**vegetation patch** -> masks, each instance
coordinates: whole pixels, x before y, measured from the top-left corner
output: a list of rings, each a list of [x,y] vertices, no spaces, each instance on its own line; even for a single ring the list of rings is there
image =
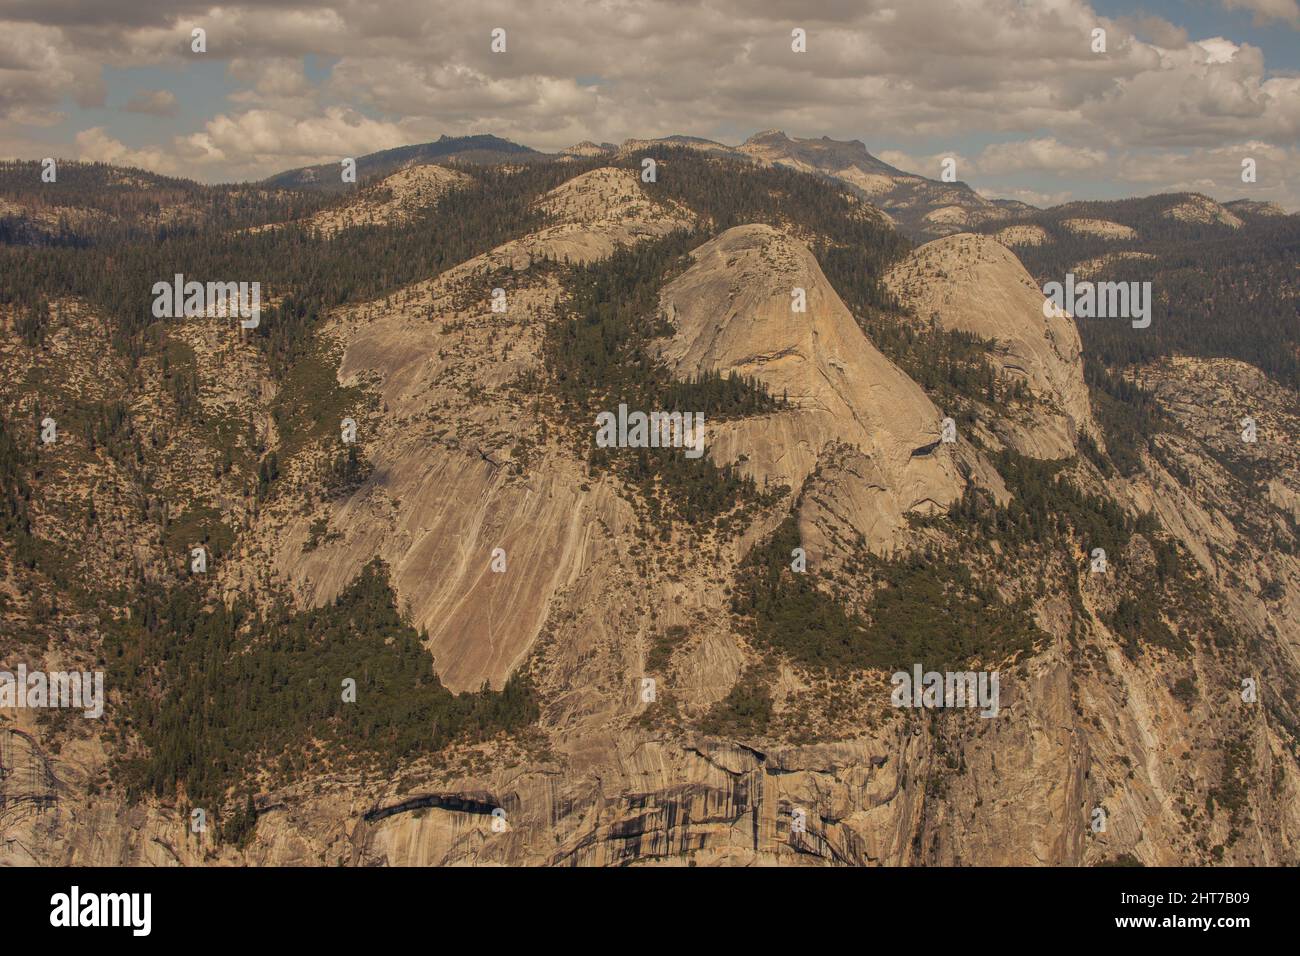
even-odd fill
[[[732,611],[751,622],[754,638],[802,665],[833,672],[873,669],[893,671],[921,662],[928,668],[955,669],[974,660],[987,664],[1030,651],[1043,634],[1035,627],[1026,604],[1007,605],[993,590],[977,583],[967,567],[946,558],[931,560],[920,554],[889,561],[864,554],[854,579],[872,591],[861,612],[852,611],[815,572],[793,572],[789,566],[791,550],[800,546],[796,519],[791,515],[764,543],[753,550],[742,565],[733,597]]]
[[[594,423],[599,412],[616,410],[621,403],[639,411],[673,410],[703,413],[708,421],[768,413],[787,406],[784,398],[774,398],[756,378],[709,373],[683,381],[673,379],[651,348],[652,339],[674,331],[658,317],[658,292],[669,277],[685,268],[688,250],[701,241],[699,236],[681,231],[660,241],[618,250],[607,260],[571,269],[567,279],[567,315],[549,327],[544,348],[549,383],[592,469],[615,474],[638,490],[654,521],[666,535],[675,520],[710,526],[739,507],[774,501],[785,489],[760,489],[731,465],[717,467],[708,457],[688,458],[681,448],[598,448]]]
[[[709,735],[730,737],[761,736],[766,732],[772,719],[773,703],[769,689],[760,668],[750,668],[743,673],[725,697],[712,706],[700,722],[699,727],[702,732]]]
[[[454,695],[441,684],[419,633],[400,618],[383,562],[374,560],[332,604],[295,614],[281,608],[264,616],[237,602],[233,607],[207,603],[191,588],[180,584],[166,591],[144,585],[137,614],[127,621],[104,620],[110,685],[121,689],[129,720],[117,723],[132,730],[136,743],[114,770],[130,795],[186,796],[195,806],[218,807],[237,789],[256,786],[258,768],[271,767],[282,781],[309,770],[333,771],[356,762],[389,770],[419,755],[435,753],[455,740],[480,740],[519,729],[537,719],[538,707],[527,679],[516,676],[501,690]],[[344,679],[355,680],[355,702],[344,702]]]

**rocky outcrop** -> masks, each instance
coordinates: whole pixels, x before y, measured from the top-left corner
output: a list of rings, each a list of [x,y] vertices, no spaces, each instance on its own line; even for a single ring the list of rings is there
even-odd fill
[[[1173,657],[1130,662],[1100,626],[1088,654],[1080,655],[1060,640],[1023,665],[1003,671],[1000,715],[992,719],[952,710],[926,714],[896,711],[879,724],[862,726],[854,739],[805,744],[655,735],[635,726],[570,734],[548,721],[558,753],[480,752],[488,770],[431,769],[418,763],[404,767],[400,782],[352,773],[327,775],[259,797],[256,839],[242,851],[191,831],[182,807],[146,802],[123,813],[115,798],[88,794],[87,783],[103,764],[97,740],[69,746],[56,762],[58,781],[44,786],[57,799],[39,806],[10,784],[0,862],[90,865],[638,865],[1093,865],[1127,856],[1148,865],[1180,865],[1217,845],[1223,862],[1240,865],[1294,865],[1299,780],[1259,707],[1225,719],[1220,696],[1231,696],[1238,681],[1230,663],[1205,659],[1196,665],[1197,700],[1185,704],[1172,696],[1173,677],[1190,671]],[[1273,782],[1248,796],[1248,815],[1206,814],[1204,794],[1218,791],[1224,771],[1221,741],[1240,732],[1251,744],[1258,769]],[[883,678],[864,692],[884,703],[889,689]],[[30,758],[22,737],[9,749],[20,765]],[[1083,600],[1090,606],[1098,597],[1086,586]],[[1098,809],[1106,816],[1103,830],[1094,828]]]
[[[1051,238],[1044,229],[1036,225],[1015,225],[1005,227],[997,231],[994,236],[998,241],[1008,246],[1015,246],[1019,245],[1036,246],[1051,241]]]
[[[402,223],[420,210],[433,206],[449,190],[462,187],[473,181],[470,176],[445,166],[430,164],[408,166],[364,187],[361,193],[349,199],[343,205],[322,210],[299,224],[326,237],[347,229],[362,226],[381,226]],[[248,230],[256,232],[277,226],[271,225]]]
[[[848,185],[852,191],[881,210],[899,229],[913,239],[927,239],[1036,211],[1030,206],[993,203],[962,182],[943,182],[898,169],[870,154],[862,142],[834,140],[828,137],[802,139],[788,136],[776,129],[758,132],[737,147],[691,136],[671,136],[652,140],[628,139],[619,150],[621,157],[656,146],[689,148],[718,157],[820,175]]]
[[[1071,270],[1075,275],[1077,279],[1090,279],[1104,274],[1110,267],[1119,262],[1130,262],[1155,261],[1157,256],[1147,253],[1129,250],[1125,250],[1096,257],[1076,263]]]
[[[26,710],[0,714],[0,865],[1089,865],[1131,858],[1147,865],[1300,863],[1300,777],[1295,758],[1300,560],[1288,546],[1300,496],[1295,394],[1240,361],[1171,358],[1130,372],[1177,425],[1154,436],[1135,476],[1102,475],[1084,458],[1063,466],[1057,476],[1138,516],[1151,512],[1162,530],[1134,534],[1105,577],[1079,570],[1068,543],[1016,552],[1008,535],[970,553],[950,546],[956,517],[909,522],[908,515],[942,510],[971,480],[1006,505],[1011,487],[972,443],[938,444],[941,410],[863,334],[803,243],[772,226],[742,225],[697,248],[687,269],[662,290],[662,314],[675,325],[660,354],[676,375],[732,370],[755,377],[791,406],[749,421],[708,421],[708,455],[800,492],[799,531],[815,570],[826,555],[903,547],[920,563],[952,559],[1007,600],[1023,598],[1043,636],[1033,651],[1002,662],[999,715],[891,707],[887,672],[821,673],[770,652],[732,611],[740,564],[787,513],[795,496],[754,507],[736,532],[696,534],[646,518],[636,494],[574,453],[535,388],[545,328],[563,305],[555,269],[528,267],[542,257],[585,261],[691,222],[692,212],[651,202],[627,169],[578,176],[538,202],[550,225],[389,296],[335,310],[315,333],[334,350],[367,472],[353,487],[326,489],[310,453],[290,454],[286,443],[305,440],[267,410],[277,391],[263,352],[224,321],[168,327],[170,370],[150,354],[133,367],[111,349],[104,321],[75,301],[57,301],[41,348],[24,345],[13,308],[1,310],[0,392],[41,465],[27,501],[36,535],[78,549],[69,571],[129,590],[178,562],[159,539],[188,533],[189,521],[157,522],[149,496],[162,492],[230,522],[236,539],[213,570],[212,604],[233,590],[311,607],[330,599],[374,556],[387,560],[403,615],[426,633],[440,679],[459,691],[527,672],[541,715],[524,731],[375,768],[331,752],[302,774],[253,776],[257,831],[243,848],[192,831],[185,797],[128,799],[109,770],[132,736],[111,686],[105,721],[40,720]],[[979,433],[1041,456],[1068,455],[1073,428],[1090,428],[1072,324],[1042,317],[1042,297],[1012,255],[990,240],[956,235],[923,247],[889,274],[890,287],[921,317],[996,340],[992,359],[1033,393],[1023,419],[975,423]],[[9,537],[0,537],[0,627],[5,659],[91,667],[109,648],[77,602],[38,606],[49,583],[24,571]],[[1168,539],[1188,554],[1190,597],[1210,597],[1231,627],[1180,649],[1145,644],[1138,655],[1110,626],[1121,574],[1140,587],[1154,575],[1153,542]],[[26,422],[78,398],[128,401],[142,438],[137,455],[110,456],[74,421],[54,447],[37,447]],[[704,718],[754,674],[771,694],[771,719],[726,733],[703,732]],[[253,495],[261,454],[284,452],[273,494]],[[847,592],[876,586],[847,562],[829,567]],[[190,375],[198,383],[194,421],[173,413]],[[226,463],[210,436],[232,420],[240,426]],[[1173,631],[1193,630],[1195,610],[1164,604]],[[1241,699],[1243,677],[1259,682],[1258,703]],[[1245,415],[1257,421],[1257,442],[1240,437]],[[808,311],[791,310],[794,288],[803,289]],[[492,311],[492,289],[505,291],[505,311]]]
[[[989,237],[962,234],[926,243],[889,271],[885,281],[894,294],[923,321],[936,320],[942,328],[972,333],[995,342],[989,358],[1003,374],[1024,380],[1035,398],[1028,408],[1010,417],[989,422],[991,428],[1018,451],[1040,458],[1062,458],[1073,454],[1078,431],[1095,432],[1082,367],[1082,347],[1077,329],[1069,316],[1044,317],[1042,292],[1012,252]]]
[[[734,227],[693,252],[693,266],[662,290],[661,312],[677,331],[663,347],[662,356],[679,379],[710,370],[756,377],[774,396],[787,398],[792,408],[771,415],[709,426],[709,449],[715,462],[738,462],[756,478],[798,489],[829,446],[843,444],[860,450],[863,466],[852,474],[854,494],[870,499],[859,502],[860,531],[874,548],[886,545],[910,512],[943,511],[965,486],[955,467],[951,447],[939,444],[942,414],[919,387],[873,346],[829,284],[808,247],[768,225]],[[795,312],[791,294],[802,289],[808,311]]]
[[[550,217],[554,224],[503,245],[489,254],[458,267],[459,272],[486,271],[497,268],[524,269],[535,260],[547,258],[560,262],[585,263],[607,257],[619,246],[664,236],[693,224],[695,215],[683,207],[655,202],[644,193],[634,172],[623,168],[603,167],[572,178],[539,200],[538,207]]]
[[[1221,225],[1234,229],[1240,229],[1244,223],[1239,217],[1223,206],[1208,197],[1198,194],[1189,194],[1187,198],[1161,213],[1164,218],[1173,219],[1184,223]]]
[[[847,184],[871,202],[886,211],[908,235],[917,238],[933,238],[971,228],[983,223],[1011,218],[1009,211],[986,199],[964,183],[939,181],[898,169],[870,154],[861,141],[839,141],[824,137],[817,139],[790,138],[781,130],[768,130],[755,134],[735,151],[757,162],[826,175]]]
[[[1061,220],[1060,225],[1069,231],[1078,235],[1108,239],[1137,239],[1137,232],[1130,227],[1113,221],[1091,218],[1070,218]]]
[[[1275,203],[1269,202],[1242,199],[1224,203],[1222,208],[1237,216],[1244,215],[1248,216],[1280,217],[1288,215],[1285,209]]]
[[[687,225],[682,214],[647,199],[629,170],[603,168],[571,179],[539,202],[557,224],[511,242],[404,291],[395,310],[372,303],[340,311],[332,334],[342,353],[340,381],[373,389],[384,412],[371,411],[359,430],[372,476],[357,489],[312,513],[264,518],[261,539],[273,567],[309,605],[332,600],[375,555],[389,563],[395,590],[415,625],[426,631],[442,682],[456,691],[477,689],[486,681],[499,688],[527,653],[545,622],[554,596],[588,570],[602,538],[624,533],[631,519],[629,508],[607,483],[587,482],[582,464],[551,446],[535,449],[524,477],[521,455],[536,433],[536,416],[523,413],[509,383],[538,366],[542,332],[561,294],[554,276],[527,271],[530,263],[544,258],[583,262],[609,254],[615,248]],[[504,312],[492,312],[490,292],[500,282],[509,286]],[[311,527],[323,521],[327,540],[310,547]]]
[[[1179,425],[1178,433],[1159,435],[1148,482],[1133,482],[1125,490],[1142,510],[1152,509],[1238,607],[1236,613],[1257,632],[1275,634],[1300,666],[1300,633],[1291,622],[1300,619],[1300,557],[1270,546],[1275,534],[1283,534],[1300,515],[1300,412],[1294,393],[1272,382],[1258,369],[1239,360],[1177,357],[1144,366],[1135,379],[1155,396],[1162,410]],[[1253,442],[1243,439],[1247,419],[1254,425]]]

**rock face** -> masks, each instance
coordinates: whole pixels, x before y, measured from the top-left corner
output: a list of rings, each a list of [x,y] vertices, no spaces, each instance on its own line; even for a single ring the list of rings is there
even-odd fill
[[[460,267],[464,270],[488,269],[506,266],[519,271],[535,259],[546,258],[573,263],[584,263],[607,257],[619,246],[663,236],[692,224],[695,216],[688,209],[652,202],[641,189],[636,174],[628,169],[603,167],[575,177],[555,189],[540,201],[539,206],[556,223],[537,232],[505,244],[486,256]]]
[[[587,569],[600,528],[616,533],[630,522],[628,508],[608,487],[596,483],[586,492],[580,464],[556,455],[541,455],[524,480],[512,450],[525,427],[507,383],[538,366],[541,330],[552,315],[560,293],[553,277],[527,272],[528,263],[544,257],[582,263],[605,255],[620,245],[663,234],[689,223],[680,213],[647,200],[630,170],[604,168],[573,178],[540,201],[557,224],[504,245],[405,291],[403,307],[387,311],[374,304],[341,311],[333,334],[343,352],[339,376],[346,384],[369,383],[389,413],[374,415],[363,428],[366,454],[374,466],[371,479],[320,513],[289,518],[288,527],[265,535],[273,566],[314,606],[333,599],[376,554],[390,565],[394,587],[416,626],[427,631],[442,682],[454,690],[476,690],[486,681],[499,688],[528,651],[546,619],[552,597]],[[504,314],[491,312],[490,291],[502,281],[510,286]],[[324,520],[331,539],[308,551],[311,524]],[[500,548],[510,574],[492,570],[493,555]],[[501,270],[519,270],[517,278],[501,279]]]
[[[1161,214],[1165,217],[1188,223],[1221,225],[1240,230],[1243,224],[1241,219],[1228,209],[1208,197],[1198,194],[1190,194],[1187,199],[1169,208]]]
[[[1300,630],[1293,625],[1300,616],[1300,589],[1290,586],[1274,590],[1267,599],[1269,581],[1300,584],[1300,559],[1268,545],[1275,532],[1300,519],[1300,414],[1294,393],[1268,380],[1257,368],[1238,360],[1173,357],[1142,368],[1135,378],[1156,396],[1162,409],[1186,431],[1183,435],[1161,435],[1158,441],[1161,463],[1150,491],[1139,506],[1153,508],[1170,529],[1176,531],[1202,566],[1222,584],[1235,584],[1242,619],[1253,621],[1259,630],[1278,634],[1300,663]],[[1262,485],[1243,497],[1229,474],[1262,467],[1269,469]],[[1247,417],[1256,424],[1255,442],[1242,441],[1243,419]]]
[[[840,141],[824,137],[813,139],[791,138],[778,129],[758,132],[738,147],[690,136],[671,136],[653,140],[629,139],[621,147],[620,156],[658,145],[690,148],[719,157],[781,167],[824,176],[848,185],[854,192],[884,212],[905,234],[914,239],[926,239],[953,233],[985,223],[1014,218],[1036,210],[1023,204],[999,204],[986,199],[964,183],[943,182],[901,170],[871,155],[861,141]]]
[[[1130,227],[1112,221],[1092,218],[1070,218],[1061,221],[1061,225],[1066,229],[1079,235],[1091,236],[1108,239],[1133,239],[1137,237],[1137,232]]]
[[[1009,218],[1009,212],[981,196],[964,183],[938,181],[900,170],[870,154],[861,141],[839,141],[824,137],[817,139],[790,138],[780,130],[769,130],[756,134],[737,148],[738,152],[760,162],[831,176],[860,191],[864,197],[887,212],[912,237],[925,238],[946,235],[984,223]]]
[[[944,328],[969,332],[997,342],[991,357],[1005,374],[1024,379],[1035,398],[1024,419],[991,422],[992,427],[1020,452],[1044,459],[1072,456],[1078,431],[1095,432],[1082,367],[1082,347],[1077,329],[1069,316],[1044,317],[1042,292],[1018,260],[1005,246],[985,236],[962,234],[924,244],[889,272],[885,280],[894,294],[924,322],[934,318]]]
[[[348,228],[366,225],[384,225],[402,222],[417,210],[433,205],[446,191],[469,184],[472,180],[468,175],[444,166],[430,164],[407,167],[386,177],[377,183],[366,187],[364,194],[338,209],[325,210],[308,219],[305,225],[326,235],[331,235]]]
[[[1050,237],[1044,229],[1035,225],[1014,225],[1005,227],[997,231],[994,237],[1005,245],[1010,246],[1023,245],[1036,246],[1051,241]]]
[[[0,865],[1091,865],[1130,857],[1145,864],[1300,864],[1300,765],[1296,764],[1300,562],[1292,529],[1300,513],[1300,416],[1293,392],[1240,361],[1169,358],[1129,372],[1179,427],[1156,434],[1133,476],[1103,475],[1083,456],[1054,469],[1055,478],[1159,523],[1155,541],[1178,545],[1194,572],[1184,598],[1209,593],[1232,626],[1184,648],[1147,644],[1136,657],[1114,625],[1119,575],[1155,582],[1153,544],[1135,531],[1105,577],[1082,570],[1069,541],[1026,543],[1018,564],[1011,534],[971,556],[961,513],[907,519],[946,507],[971,481],[1004,506],[1025,488],[969,444],[938,443],[942,410],[865,336],[804,243],[774,225],[743,225],[704,242],[658,300],[674,329],[659,353],[674,375],[733,370],[757,378],[790,406],[751,420],[707,422],[707,454],[795,492],[745,514],[738,530],[693,532],[647,520],[639,496],[561,439],[540,387],[545,327],[561,313],[565,291],[548,259],[590,262],[616,248],[692,224],[694,212],[651,202],[629,170],[596,169],[540,198],[549,225],[387,296],[334,309],[312,332],[334,356],[367,471],[354,485],[330,489],[269,406],[295,382],[274,377],[259,346],[216,319],[168,329],[171,369],[150,353],[133,366],[112,348],[105,319],[75,299],[55,302],[41,347],[25,344],[15,305],[0,306],[0,398],[29,446],[38,412],[123,398],[142,432],[138,457],[92,447],[95,431],[60,412],[61,441],[42,449],[28,500],[34,535],[68,545],[71,574],[129,590],[175,573],[193,523],[171,511],[168,542],[153,510],[181,500],[229,520],[232,537],[206,593],[213,603],[235,591],[303,608],[329,601],[375,556],[386,560],[403,616],[425,632],[441,681],[459,692],[527,673],[541,713],[525,730],[372,769],[330,757],[300,774],[252,782],[258,826],[243,848],[191,833],[185,797],[130,801],[108,774],[121,753],[113,687],[106,722],[41,720],[29,709],[0,714]],[[811,568],[831,566],[856,591],[876,583],[831,554],[898,551],[929,572],[930,550],[1026,604],[1044,638],[1033,651],[1003,662],[997,719],[957,708],[917,711],[891,706],[888,671],[824,672],[775,655],[733,609],[742,562],[793,509]],[[990,436],[1041,457],[1068,455],[1074,430],[1091,428],[1073,324],[1042,316],[1042,295],[1012,254],[990,239],[957,234],[920,248],[887,275],[889,288],[921,317],[992,339],[1004,374],[1024,377],[1032,398]],[[70,600],[54,611],[8,535],[0,535],[0,662],[94,668],[105,650],[94,616]],[[756,674],[770,695],[771,721],[706,732],[709,716]],[[264,452],[282,452],[274,494],[253,496]],[[209,438],[227,420],[240,424],[230,463]],[[202,417],[174,415],[192,374]],[[1240,701],[1242,676],[1259,678],[1261,706]],[[1196,611],[1160,605],[1180,634]],[[1240,439],[1243,415],[1257,420],[1258,442]],[[1096,807],[1108,814],[1104,833],[1089,828]],[[792,289],[803,289],[808,311],[792,311]],[[943,602],[921,601],[923,628]],[[490,309],[492,289],[506,292],[505,312]],[[644,678],[657,680],[658,700],[642,697]]]
[[[1243,199],[1228,202],[1223,204],[1223,208],[1235,215],[1278,217],[1289,215],[1286,211],[1275,203]]]
[[[1188,832],[1186,791],[1218,784],[1214,708],[1203,701],[1187,710],[1172,699],[1165,674],[1109,649],[1092,665],[1073,663],[1061,642],[1005,680],[999,719],[948,714],[935,725],[900,718],[832,744],[782,745],[701,737],[684,741],[662,740],[635,729],[586,735],[584,745],[562,744],[559,756],[512,756],[508,770],[409,772],[404,793],[385,781],[343,775],[285,789],[262,801],[255,841],[242,852],[190,835],[182,808],[145,804],[124,812],[113,799],[85,794],[97,762],[91,742],[70,746],[57,762],[59,807],[37,811],[17,789],[6,819],[13,837],[0,844],[0,861],[21,864],[56,862],[83,865],[683,865],[688,859],[702,865],[1093,865],[1127,854],[1147,865],[1179,865],[1195,852],[1196,839],[1221,844],[1231,826],[1226,813]],[[1253,805],[1253,823],[1228,852],[1226,862],[1249,866],[1294,864],[1295,850],[1273,835],[1297,831],[1296,777],[1283,774],[1275,798]],[[1095,806],[1107,813],[1107,831],[1093,835],[1088,827]],[[1209,685],[1228,674],[1211,662],[1201,677]],[[11,753],[26,760],[27,741],[16,734]],[[494,831],[491,807],[505,810],[505,828]],[[791,822],[802,809],[807,832],[795,833]],[[1262,736],[1260,757],[1278,744]]]
[[[758,378],[774,396],[786,396],[793,408],[769,416],[710,427],[711,456],[720,463],[740,461],[753,476],[798,489],[830,444],[850,445],[862,452],[862,469],[851,493],[864,498],[860,530],[874,547],[885,546],[910,511],[943,511],[963,488],[950,448],[939,444],[942,415],[921,389],[872,345],[826,279],[807,246],[767,225],[751,225],[732,228],[693,252],[694,264],[662,291],[660,309],[677,331],[663,349],[663,357],[679,379],[705,371],[733,372]],[[792,293],[797,288],[805,292],[807,313],[792,312]]]
[[[324,236],[330,236],[347,229],[362,226],[383,226],[404,222],[420,209],[435,205],[439,198],[451,189],[462,187],[473,181],[468,175],[443,165],[410,165],[365,188],[340,206],[322,210],[298,223],[303,226]],[[279,223],[250,228],[251,234],[279,227]]]
[[[615,151],[616,147],[609,144],[598,145],[590,141],[584,140],[561,151],[566,156],[586,158],[603,155]]]
[[[718,142],[694,136],[671,135],[656,139],[642,139],[634,138],[626,140],[617,150],[619,156],[625,157],[639,150],[650,148],[658,145],[694,149],[707,154],[737,158],[739,154],[734,148]]]
[[[1156,257],[1148,253],[1129,250],[1124,250],[1085,260],[1075,264],[1072,269],[1077,279],[1088,279],[1101,275],[1111,266],[1115,263],[1125,261],[1154,261]]]

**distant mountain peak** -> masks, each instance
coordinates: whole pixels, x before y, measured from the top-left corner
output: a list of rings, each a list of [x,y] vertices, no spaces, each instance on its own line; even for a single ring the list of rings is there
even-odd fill
[[[586,157],[602,155],[613,151],[614,147],[607,144],[599,145],[589,140],[583,140],[560,151],[563,155],[579,157]]]
[[[437,140],[393,148],[357,157],[358,180],[368,180],[382,177],[407,166],[441,162],[525,162],[550,159],[549,155],[491,134],[477,134],[465,136],[451,136],[443,134]],[[335,190],[343,190],[336,163],[325,163],[285,171],[262,181],[266,186],[301,187],[305,186]]]

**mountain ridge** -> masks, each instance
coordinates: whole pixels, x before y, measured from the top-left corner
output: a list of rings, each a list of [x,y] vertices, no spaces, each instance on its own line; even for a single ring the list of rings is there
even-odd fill
[[[726,156],[702,145],[650,146],[667,158],[657,182],[642,181],[638,152],[458,168],[455,188],[414,192],[394,217],[388,188],[338,198],[303,190],[242,190],[185,226],[154,231],[147,191],[111,208],[116,221],[67,224],[64,245],[0,242],[0,396],[0,652],[31,667],[103,666],[110,690],[104,725],[4,714],[17,760],[47,772],[5,776],[5,862],[129,864],[920,864],[1295,863],[1300,837],[1300,646],[1288,624],[1300,615],[1300,472],[1295,391],[1239,358],[1247,324],[1222,321],[1243,300],[1274,352],[1286,318],[1291,219],[1241,212],[1242,226],[1163,216],[1179,202],[1126,206],[1136,239],[1043,223],[1048,242],[1012,253],[986,235],[957,233],[914,248],[834,177]],[[1153,241],[1174,275],[1190,260],[1217,263],[1227,292],[1173,299],[1186,340],[1136,335],[1128,323],[1044,322],[1033,271]],[[265,310],[255,330],[216,317],[155,318],[147,291],[180,264],[197,278],[246,276],[263,284]],[[956,708],[921,712],[891,704],[890,673],[923,669],[998,671],[1003,691],[996,719]],[[708,441],[698,462],[672,447],[596,447],[595,414],[620,406],[704,413]],[[356,214],[332,236],[310,224],[320,210]],[[1240,700],[1242,674],[1258,679],[1263,706]],[[189,832],[190,808],[209,810],[212,834]],[[1239,438],[1244,414],[1257,421],[1257,442]],[[57,418],[58,440],[41,441],[44,417]],[[1098,219],[1082,206],[1057,219]]]

